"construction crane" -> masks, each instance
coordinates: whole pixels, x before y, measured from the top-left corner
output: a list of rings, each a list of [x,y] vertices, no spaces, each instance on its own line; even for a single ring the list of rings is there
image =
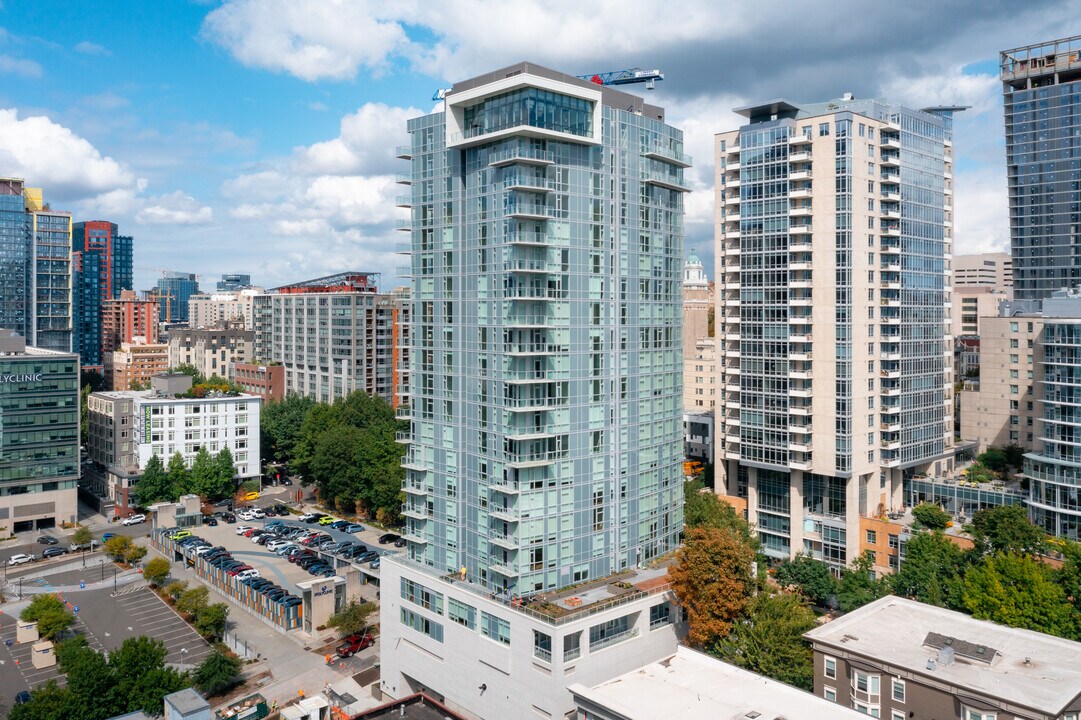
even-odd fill
[[[664,75],[659,69],[645,70],[638,67],[622,70],[576,76],[577,78],[603,86],[611,86],[641,83],[646,83],[646,89],[652,91],[655,87],[655,81],[664,80]],[[444,100],[452,88],[441,88],[436,90],[432,97],[432,101]]]

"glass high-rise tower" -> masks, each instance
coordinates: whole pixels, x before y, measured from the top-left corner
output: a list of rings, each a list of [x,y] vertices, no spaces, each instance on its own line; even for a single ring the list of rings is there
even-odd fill
[[[1081,35],[1000,52],[1000,74],[1003,86],[1014,293],[1018,299],[1043,299],[1056,290],[1081,285]]]
[[[102,303],[107,300],[119,299],[122,290],[133,290],[133,237],[119,235],[117,224],[106,221],[86,221],[74,223],[72,235],[73,262],[75,267],[73,291],[74,299],[74,350],[80,354],[83,368],[103,368]]]
[[[412,310],[410,430],[404,510],[409,561],[466,575],[469,581],[492,589],[528,593],[561,587],[639,565],[678,546],[682,525],[682,297],[684,169],[690,166],[680,130],[665,124],[663,110],[628,94],[525,63],[456,84],[446,97],[445,110],[409,121],[412,143],[398,152],[412,164],[398,179],[412,190],[399,204],[411,207]]]
[[[174,271],[165,271],[162,278],[157,281],[157,296],[160,301],[160,320],[170,322],[187,322],[189,318],[189,301],[191,296],[199,293],[198,276],[194,274]]]

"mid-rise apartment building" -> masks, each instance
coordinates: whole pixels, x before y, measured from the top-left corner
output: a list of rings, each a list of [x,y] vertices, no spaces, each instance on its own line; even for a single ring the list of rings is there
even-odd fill
[[[0,530],[6,537],[15,532],[52,527],[77,520],[77,486],[80,464],[80,412],[79,393],[80,369],[78,355],[26,346],[25,338],[12,331],[0,331],[0,441]]]
[[[157,299],[139,294],[131,290],[121,290],[117,298],[102,301],[100,305],[101,349],[106,356],[119,349],[124,343],[135,344],[156,344],[158,340],[158,323],[159,303]]]
[[[889,595],[805,633],[814,651],[814,695],[872,716],[890,720],[933,718],[940,720],[1076,720],[1081,712],[1081,644],[1032,631],[1003,626],[939,607]]]
[[[258,396],[262,399],[264,403],[282,400],[286,396],[285,387],[285,368],[279,364],[262,364],[239,362],[233,365],[234,371],[233,380],[246,393]]]
[[[254,330],[254,304],[256,296],[265,294],[265,289],[248,287],[231,292],[222,291],[212,294],[202,294],[194,295],[189,298],[189,327],[194,328],[220,328],[231,322],[242,322],[244,330]]]
[[[102,305],[105,301],[119,298],[122,290],[133,290],[133,237],[119,234],[118,225],[108,221],[85,221],[74,223],[72,233],[73,288],[74,306],[74,349],[81,355],[83,368],[104,369],[103,353],[112,351],[115,347],[105,350],[103,346]]]
[[[377,273],[347,272],[277,288],[255,298],[254,358],[261,363],[275,361],[285,368],[285,391],[311,397],[321,402],[331,402],[359,389],[392,403],[396,395],[395,339],[403,336],[396,328],[402,317],[397,311],[404,305],[392,296],[377,292]]]
[[[28,188],[21,178],[0,178],[0,257],[4,262],[0,290],[0,327],[19,333],[31,347],[66,352],[72,351],[72,303],[71,214],[52,210],[44,201],[41,188]]]
[[[151,378],[156,375],[166,372],[169,368],[169,345],[162,343],[149,344],[123,342],[118,349],[105,356],[105,376],[106,386],[114,390],[129,390],[133,388],[149,387]]]
[[[562,716],[573,710],[568,676],[592,683],[671,654],[676,636],[663,570],[648,581],[634,570],[678,547],[682,526],[682,297],[684,168],[690,167],[681,131],[664,123],[664,111],[630,94],[524,62],[453,85],[442,110],[408,121],[411,144],[397,152],[412,168],[398,177],[411,191],[399,204],[410,206],[412,298],[409,405],[399,409],[412,420],[405,460],[405,553],[383,561],[381,690],[397,698],[425,685],[478,717]],[[545,614],[545,599],[569,613]]]
[[[1043,299],[1056,290],[1081,285],[1081,235],[1078,231],[1078,206],[1081,196],[1077,183],[1077,138],[1081,131],[1081,36],[1073,36],[1000,52],[1000,75],[1003,90],[1011,243],[1015,296],[1020,299]]]
[[[234,364],[251,360],[254,352],[254,331],[244,329],[241,321],[228,323],[223,327],[211,329],[178,329],[170,332],[168,368],[175,368],[182,364],[193,365],[199,373],[208,378],[213,376],[234,379]]]
[[[262,401],[258,397],[241,393],[214,393],[198,398],[192,392],[192,378],[185,374],[159,374],[151,379],[151,389],[142,391],[106,391],[90,394],[88,399],[89,429],[88,452],[94,467],[87,479],[89,490],[113,503],[121,513],[134,504],[133,489],[151,456],[158,456],[165,465],[176,452],[180,453],[189,467],[200,449],[205,447],[212,455],[227,447],[232,453],[238,482],[261,477],[259,420]]]
[[[953,463],[952,341],[947,297],[952,240],[952,108],[916,109],[848,96],[821,104],[796,104],[782,100],[738,109],[748,124],[716,136],[717,171],[716,330],[718,370],[717,490],[744,500],[767,554],[780,559],[804,551],[838,566],[850,563],[860,552],[860,517],[901,507],[903,480],[917,473],[948,471]]]

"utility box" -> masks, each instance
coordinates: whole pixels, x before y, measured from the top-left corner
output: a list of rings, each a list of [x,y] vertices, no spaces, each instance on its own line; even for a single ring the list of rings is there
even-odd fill
[[[53,642],[47,640],[43,640],[32,645],[32,664],[35,669],[41,669],[56,666],[56,659]]]
[[[29,642],[37,642],[40,638],[36,621],[27,621],[19,620],[17,624],[17,630],[16,641],[21,644]]]

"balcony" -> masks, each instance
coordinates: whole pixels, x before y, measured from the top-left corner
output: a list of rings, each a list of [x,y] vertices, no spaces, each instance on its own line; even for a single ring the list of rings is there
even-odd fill
[[[896,172],[883,171],[880,178],[881,183],[886,184],[896,184],[900,182],[900,174]]]
[[[812,409],[811,405],[808,404],[804,405],[790,405],[789,410],[789,414],[792,415],[804,417],[808,417],[812,415]]]
[[[794,457],[789,461],[789,467],[793,469],[805,471],[811,471],[813,466],[810,458]]]
[[[808,259],[801,259],[790,261],[787,268],[791,271],[809,271],[813,270],[813,263]]]
[[[493,167],[502,167],[514,164],[520,164],[542,166],[552,165],[555,161],[554,152],[520,146],[516,146],[500,152],[489,154],[489,165]]]
[[[500,484],[488,486],[490,490],[507,495],[517,495],[521,492],[516,485]]]
[[[741,219],[740,213],[738,212],[730,212],[726,213],[723,217],[723,221],[727,223],[739,223]]]
[[[545,220],[549,218],[554,210],[544,203],[512,202],[507,205],[504,213],[506,217],[539,220]]]
[[[790,343],[797,343],[810,344],[813,339],[811,334],[805,334],[794,333],[790,334],[789,338]]]
[[[497,534],[493,533],[489,535],[489,542],[500,547],[511,550],[517,550],[518,548],[517,538],[511,534]]]
[[[790,253],[796,253],[805,252],[807,253],[812,252],[813,248],[812,244],[801,238],[790,243],[788,248]]]
[[[789,181],[806,180],[810,180],[812,177],[812,173],[809,169],[805,170],[802,169],[789,172],[788,177]]]
[[[396,207],[401,208],[412,208],[412,199],[411,195],[398,195],[395,199],[395,203]]]
[[[739,189],[741,182],[738,176],[733,178],[727,178],[722,180],[723,184],[726,188],[730,188]]]
[[[690,192],[690,187],[685,179],[674,174],[657,172],[649,172],[647,171],[642,174],[642,181],[648,184],[652,184],[667,189],[679,192]]]
[[[901,237],[901,230],[899,226],[889,226],[881,228],[881,235],[885,237]]]
[[[402,444],[412,444],[414,441],[414,439],[411,431],[397,431],[395,434],[395,442]]]
[[[517,569],[512,567],[509,565],[502,562],[494,561],[489,566],[491,570],[504,576],[510,578],[514,578],[519,576]]]
[[[417,508],[407,505],[402,507],[401,514],[406,517],[418,520],[425,521],[428,519],[427,511],[422,508]]]
[[[491,507],[489,510],[489,516],[503,521],[514,523],[519,523],[519,518],[516,509],[511,507]]]
[[[795,134],[788,137],[789,146],[808,145],[812,144],[812,138],[813,137],[801,134]]]
[[[807,435],[811,433],[811,427],[808,425],[789,425],[787,429],[790,434],[803,435]]]
[[[411,242],[396,242],[395,245],[395,253],[398,254],[407,255],[411,254],[412,250],[412,246]]]
[[[395,182],[399,184],[410,185],[412,184],[412,172],[400,172],[395,174]]]
[[[508,272],[535,273],[546,273],[558,272],[558,266],[543,260],[511,260],[504,263],[504,270]]]
[[[737,160],[728,162],[722,167],[722,171],[726,173],[729,172],[738,172],[740,169],[740,162]]]
[[[665,145],[657,144],[649,147],[643,154],[645,157],[662,161],[667,162],[682,168],[690,168],[693,163],[692,157]]]
[[[413,224],[411,219],[396,219],[395,224],[395,229],[399,231],[404,231],[408,232],[412,230]]]
[[[525,246],[546,246],[550,243],[550,239],[546,233],[533,231],[514,231],[506,233],[504,240],[507,244]]]
[[[789,199],[797,199],[810,198],[813,196],[813,192],[810,188],[800,187],[794,189],[790,189],[788,195]]]
[[[790,387],[788,393],[790,397],[809,398],[813,397],[813,389],[808,385],[806,386],[798,386]]]
[[[812,225],[809,223],[802,223],[800,224],[791,224],[788,231],[790,236],[793,235],[808,235],[812,233]]]
[[[811,204],[803,204],[801,205],[796,205],[790,206],[788,213],[789,217],[811,217],[813,214],[813,210]]]
[[[900,167],[900,153],[882,153],[880,160],[881,167]]]
[[[901,197],[900,193],[893,191],[889,191],[883,190],[881,194],[881,200],[885,202],[901,202]]]
[[[431,490],[426,486],[407,482],[403,484],[403,492],[410,495],[425,496],[431,493]]]
[[[413,158],[411,145],[397,145],[395,151],[395,157],[398,159],[409,160]]]
[[[899,137],[891,136],[887,135],[882,137],[880,142],[880,146],[885,149],[900,149],[901,146]]]
[[[794,151],[796,152],[790,152],[788,159],[792,163],[811,162],[811,153],[808,151]]]

